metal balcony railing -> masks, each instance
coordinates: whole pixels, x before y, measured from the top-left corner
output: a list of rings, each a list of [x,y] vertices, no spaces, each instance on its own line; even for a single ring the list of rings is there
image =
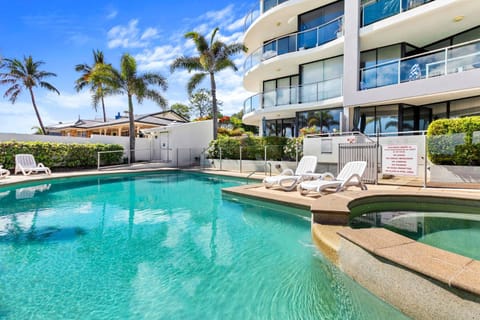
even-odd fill
[[[343,36],[343,16],[340,17],[314,28],[277,38],[266,43],[261,47],[252,52],[246,59],[244,65],[245,72],[249,70],[263,61],[270,59],[277,56],[293,52],[314,48],[322,45]]]
[[[261,109],[265,109],[289,105],[322,101],[342,96],[342,77],[337,77],[335,78],[320,82],[282,88],[257,94],[245,100],[244,105],[244,114]]]
[[[407,11],[424,4],[431,2],[436,0],[379,0],[377,1],[372,1],[367,3],[362,6],[362,27],[376,22],[401,13]]]
[[[468,42],[424,53],[387,62],[366,68],[360,69],[360,89],[363,90],[385,86],[394,85],[405,82],[431,78],[465,71],[480,68],[480,39],[476,39]]]

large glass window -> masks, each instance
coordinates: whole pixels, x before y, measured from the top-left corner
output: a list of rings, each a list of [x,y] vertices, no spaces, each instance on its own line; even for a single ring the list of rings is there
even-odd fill
[[[298,103],[297,95],[298,87],[298,75],[292,76],[276,79],[264,81],[263,86],[263,107],[270,107],[282,105],[294,104]]]
[[[393,105],[391,106],[385,106],[364,108],[360,108],[359,119],[354,120],[358,123],[353,124],[358,126],[359,131],[363,133],[368,135],[372,135],[377,133],[387,133],[398,132],[398,105]]]
[[[338,97],[342,95],[343,56],[333,58],[306,64],[301,66],[301,78],[300,80],[302,85],[301,96],[301,102],[306,103],[319,101],[334,97]]]
[[[299,112],[297,113],[298,123],[300,130],[304,128],[308,128],[311,130],[315,130],[316,133],[332,133],[336,131],[339,131],[340,127],[342,108],[336,108],[334,109],[328,109],[309,111]]]
[[[390,46],[362,52],[360,57],[361,77],[360,89],[364,90],[398,83],[398,61],[402,55],[402,43]]]
[[[267,136],[280,136],[289,138],[294,137],[295,133],[295,118],[288,118],[286,119],[265,120],[265,125],[266,123],[264,135]]]
[[[314,28],[324,24],[341,16],[344,14],[344,1],[339,1],[328,5],[306,13],[301,15],[299,18],[299,31],[302,31]]]

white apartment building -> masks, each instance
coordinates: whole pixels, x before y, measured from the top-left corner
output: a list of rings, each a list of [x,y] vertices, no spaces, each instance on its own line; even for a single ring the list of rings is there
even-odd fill
[[[426,130],[431,121],[438,118],[451,118],[480,114],[480,0],[260,0],[260,11],[246,31],[244,41],[248,48],[243,85],[253,95],[245,100],[243,123],[260,127],[260,135],[297,136],[304,127],[317,132],[360,131],[367,134]]]

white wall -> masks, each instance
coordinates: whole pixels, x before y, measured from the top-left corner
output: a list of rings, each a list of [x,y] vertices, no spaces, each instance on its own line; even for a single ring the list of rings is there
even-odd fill
[[[144,131],[151,142],[153,153],[153,160],[167,161],[174,167],[190,166],[194,163],[199,163],[201,160],[202,153],[213,139],[213,124],[212,120],[174,124],[164,127],[155,128]]]

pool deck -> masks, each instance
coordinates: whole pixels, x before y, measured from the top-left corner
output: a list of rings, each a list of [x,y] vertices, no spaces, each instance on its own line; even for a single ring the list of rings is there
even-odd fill
[[[368,185],[368,191],[363,191],[356,187],[352,187],[345,191],[336,193],[310,194],[303,196],[296,191],[287,192],[277,188],[266,189],[260,182],[264,175],[255,175],[251,177],[250,183],[246,185],[224,189],[224,192],[246,197],[266,200],[311,210],[312,214],[312,236],[314,241],[319,248],[332,262],[339,265],[339,254],[342,241],[349,241],[376,257],[384,259],[409,270],[440,282],[449,287],[480,297],[480,262],[466,257],[422,244],[394,233],[382,228],[358,229],[354,230],[346,226],[345,220],[350,211],[347,205],[352,201],[372,196],[386,196],[391,195],[416,196],[421,195],[425,196],[444,197],[480,201],[480,190],[474,189],[430,188],[390,185]],[[143,164],[128,167],[97,170],[89,170],[62,172],[55,172],[48,176],[44,174],[37,174],[29,176],[13,175],[0,179],[0,186],[28,182],[35,182],[53,178],[63,178],[106,174],[173,170],[160,168],[154,165]],[[205,170],[201,172],[220,175],[242,177],[247,178],[247,174],[235,172]]]

